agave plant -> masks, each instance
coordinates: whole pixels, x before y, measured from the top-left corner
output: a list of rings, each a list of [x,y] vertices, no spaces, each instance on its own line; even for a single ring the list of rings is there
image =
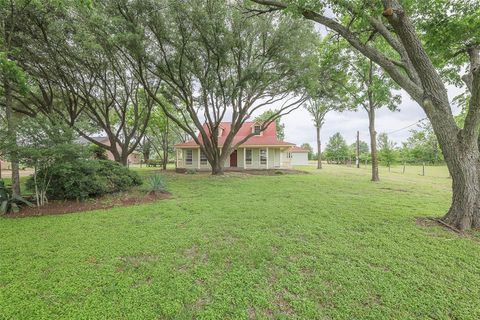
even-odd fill
[[[21,205],[23,204],[29,206],[33,206],[33,204],[23,198],[19,196],[13,195],[5,186],[3,181],[0,181],[0,214],[7,214],[13,212],[15,213],[19,211]]]
[[[160,174],[156,174],[151,176],[150,176],[148,180],[149,186],[149,192],[152,193],[161,193],[166,192],[166,184],[164,179],[163,176],[159,175]]]

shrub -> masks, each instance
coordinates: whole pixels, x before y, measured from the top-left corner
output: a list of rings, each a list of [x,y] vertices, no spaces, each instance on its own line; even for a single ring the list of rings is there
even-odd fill
[[[101,147],[93,143],[89,145],[89,150],[93,158],[93,159],[100,160],[108,160],[107,151],[106,149]]]
[[[50,180],[48,184],[47,197],[51,199],[83,199],[121,191],[125,191],[134,186],[143,184],[138,174],[129,170],[125,167],[116,162],[105,160],[84,160],[62,163],[56,163],[45,169],[50,171],[49,175],[41,174],[37,176],[49,176]],[[29,178],[26,183],[27,189],[34,190],[34,183],[33,178]]]
[[[154,175],[153,175],[148,178],[149,188],[149,192],[151,193],[155,193],[160,192],[158,193],[166,192],[166,183],[163,177],[164,176],[158,175],[160,174],[156,174]]]

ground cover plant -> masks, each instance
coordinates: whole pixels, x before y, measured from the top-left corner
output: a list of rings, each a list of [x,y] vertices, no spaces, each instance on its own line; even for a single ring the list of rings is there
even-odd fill
[[[383,182],[369,183],[369,168],[357,168],[326,164],[322,172],[306,166],[310,174],[289,174],[265,176],[230,173],[219,178],[202,173],[192,175],[171,173],[166,176],[169,191],[174,195],[173,199],[148,204],[57,216],[17,219],[0,219],[0,314],[6,319],[96,318],[143,319],[273,319],[284,318],[329,319],[478,319],[480,315],[480,260],[480,239],[475,231],[463,237],[417,218],[440,215],[449,207],[451,181],[444,167],[427,167],[426,176],[419,176],[419,168],[408,167],[405,174],[398,168],[380,168]],[[150,176],[151,168],[142,168],[140,173],[144,178]]]

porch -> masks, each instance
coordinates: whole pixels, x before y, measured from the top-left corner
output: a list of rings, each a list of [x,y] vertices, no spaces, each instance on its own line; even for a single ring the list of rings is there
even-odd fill
[[[249,146],[240,147],[233,151],[225,161],[224,166],[225,170],[235,171],[250,170],[288,169],[291,168],[291,154],[286,147]],[[206,158],[198,147],[194,148],[177,148],[176,153],[176,168],[206,171],[212,170]]]

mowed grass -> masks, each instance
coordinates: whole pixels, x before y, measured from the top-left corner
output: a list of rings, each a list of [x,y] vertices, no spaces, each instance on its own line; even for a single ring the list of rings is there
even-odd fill
[[[445,168],[429,168],[425,177],[413,170],[402,175],[401,168],[381,169],[381,183],[370,183],[368,169],[329,165],[321,171],[306,167],[310,174],[263,176],[236,174],[214,177],[204,174],[187,175],[169,173],[167,179],[173,199],[145,205],[57,216],[17,219],[0,219],[0,319],[345,319],[480,319],[480,244],[476,236],[462,237],[436,226],[423,226],[416,223],[416,217],[439,216],[447,211],[451,196],[449,179]],[[151,170],[142,169],[146,176]]]

